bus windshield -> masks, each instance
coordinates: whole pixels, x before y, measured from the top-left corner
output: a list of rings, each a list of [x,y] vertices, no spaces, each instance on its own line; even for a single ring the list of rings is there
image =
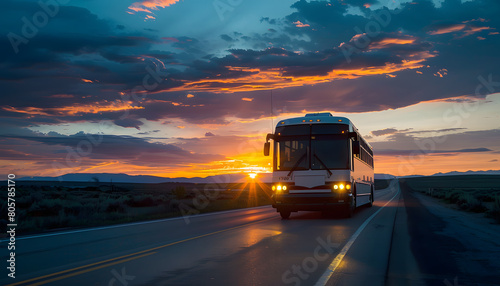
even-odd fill
[[[285,126],[276,128],[275,145],[275,171],[304,170],[311,169],[316,170],[349,169],[349,151],[348,126],[344,124],[314,124],[310,125]]]

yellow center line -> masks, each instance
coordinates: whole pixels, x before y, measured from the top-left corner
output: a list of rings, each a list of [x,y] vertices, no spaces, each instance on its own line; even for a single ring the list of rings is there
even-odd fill
[[[102,265],[87,269],[82,270],[74,273],[70,273],[62,276],[51,278],[53,279],[46,280],[32,284],[28,285],[31,286],[36,286],[41,285],[60,280],[92,271],[106,267],[125,262],[143,257],[151,255],[157,253],[155,252],[150,252],[152,253],[148,253],[133,257],[122,260],[117,261]]]
[[[74,271],[81,269],[86,268],[116,260],[121,260],[117,261],[96,267],[72,273],[60,277],[54,278],[54,281],[77,275],[105,267],[111,265],[117,264],[152,254],[157,252],[149,253],[146,252],[149,252],[192,240],[216,234],[240,228],[257,223],[264,222],[275,218],[273,217],[266,219],[252,222],[238,226],[209,233],[189,238],[174,242],[144,250],[114,258],[109,259],[85,265],[42,276],[33,278],[26,280],[6,285],[7,286],[14,286],[39,280],[55,276]],[[52,279],[46,281],[42,281],[32,285],[41,285],[52,281]],[[122,260],[121,259],[132,256],[137,255],[143,253],[147,253],[147,254]]]

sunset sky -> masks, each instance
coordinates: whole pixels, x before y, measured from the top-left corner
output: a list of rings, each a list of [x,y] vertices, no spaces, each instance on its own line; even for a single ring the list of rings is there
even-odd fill
[[[61,6],[54,0],[30,1],[6,0],[1,13],[0,78],[1,95],[0,110],[0,174],[14,173],[18,176],[58,176],[68,173],[121,173],[170,177],[204,177],[223,173],[270,172],[271,158],[261,155],[265,136],[280,119],[301,116],[307,112],[326,112],[350,118],[374,148],[375,172],[402,175],[474,170],[500,170],[500,0],[459,1],[335,0],[328,1],[202,0],[60,0]]]

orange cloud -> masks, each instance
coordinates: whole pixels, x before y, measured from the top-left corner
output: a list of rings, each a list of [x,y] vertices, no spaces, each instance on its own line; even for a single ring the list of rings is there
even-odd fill
[[[457,24],[455,25],[448,26],[446,27],[440,28],[436,30],[429,32],[430,35],[437,35],[449,33],[456,32],[464,29],[467,26],[464,24]]]
[[[48,97],[55,98],[74,98],[74,96],[70,94],[55,94]]]
[[[310,27],[310,25],[308,24],[303,24],[302,22],[298,21],[292,23],[295,25],[295,26],[300,28],[305,27]]]
[[[463,35],[459,38],[464,37],[480,32],[484,30],[490,30],[494,28],[483,26],[476,26],[460,23],[462,24],[458,24],[452,25],[434,30],[429,32],[430,35],[439,35],[448,33],[459,32],[463,32]]]
[[[151,99],[147,100],[147,103],[169,103],[173,105],[173,106],[190,107],[200,107],[204,106],[204,104],[200,104],[194,105],[190,104],[186,104],[179,102],[170,101],[166,100],[162,100]],[[190,98],[189,93],[187,97]]]
[[[441,78],[448,74],[448,70],[446,69],[440,69],[439,71],[434,74],[434,76],[438,77],[442,77]]]
[[[31,115],[54,116],[54,115],[61,116],[71,116],[89,113],[112,112],[137,109],[144,109],[144,107],[137,106],[133,106],[130,102],[126,102],[118,101],[120,102],[102,103],[98,103],[83,105],[66,106],[62,107],[49,108],[29,107],[19,108],[8,106],[1,107],[6,111],[26,114]]]
[[[159,8],[164,8],[173,5],[178,2],[180,1],[178,0],[144,0],[139,2],[135,2],[130,6],[127,8],[133,11],[131,14],[135,12],[139,12],[152,13],[151,9],[152,10],[159,10]]]
[[[247,98],[243,97],[245,98],[240,99],[244,101],[249,101],[249,102],[253,101],[253,98]]]
[[[383,66],[354,67],[351,69],[334,69],[325,75],[309,76],[290,76],[285,74],[281,68],[267,69],[227,66],[228,70],[248,72],[248,75],[237,78],[222,79],[224,78],[206,79],[190,82],[185,82],[184,85],[166,90],[158,90],[153,93],[158,93],[168,91],[182,91],[191,90],[219,93],[229,93],[246,91],[265,90],[316,84],[321,83],[328,82],[339,79],[353,79],[370,75],[389,74],[408,69],[415,69],[424,67],[423,62],[427,59],[436,56],[427,51],[411,54],[408,58],[400,63],[387,63]]]
[[[464,36],[468,36],[484,30],[489,30],[494,28],[488,27],[472,27],[468,29],[465,32]]]
[[[409,38],[384,38],[383,40],[370,44],[370,49],[381,49],[385,48],[389,46],[398,45],[412,44],[416,42],[416,38],[412,37],[407,37]]]

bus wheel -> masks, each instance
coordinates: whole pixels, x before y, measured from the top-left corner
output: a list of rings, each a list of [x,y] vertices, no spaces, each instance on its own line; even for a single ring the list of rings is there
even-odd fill
[[[370,207],[374,206],[373,205],[374,200],[374,196],[373,187],[372,189],[369,202],[368,205]]]
[[[291,212],[292,211],[284,210],[280,210],[280,214],[282,218],[282,219],[287,220],[285,219],[289,219]]]
[[[355,195],[354,195],[351,201],[350,205],[347,206],[347,210],[346,214],[348,218],[349,218],[353,217],[355,209],[356,209],[356,199]]]

